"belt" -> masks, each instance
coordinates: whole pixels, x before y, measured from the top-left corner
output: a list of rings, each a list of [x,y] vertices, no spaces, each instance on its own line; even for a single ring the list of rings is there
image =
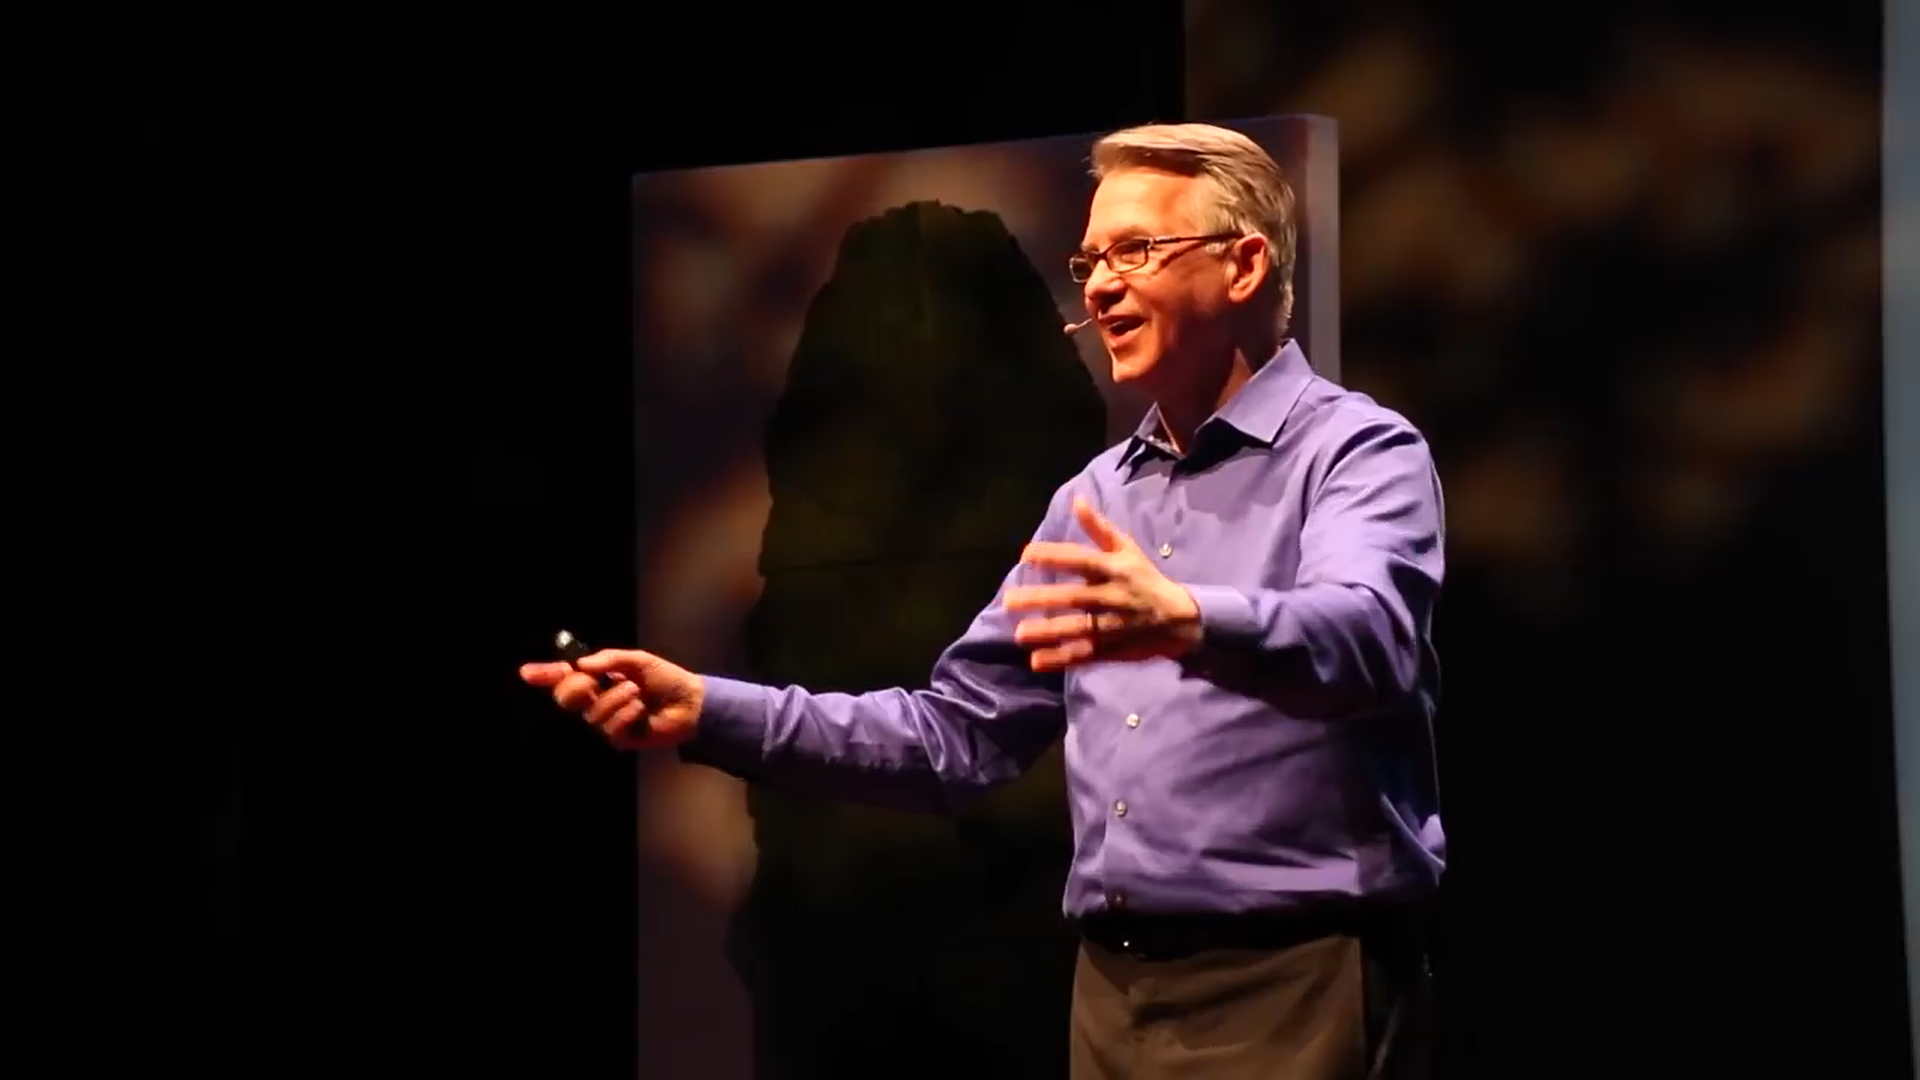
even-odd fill
[[[1308,911],[1265,911],[1232,913],[1159,914],[1110,911],[1090,914],[1075,921],[1082,938],[1109,950],[1145,959],[1174,959],[1212,950],[1244,950],[1277,951],[1330,936],[1407,939],[1418,934],[1419,915],[1416,909],[1404,903]]]

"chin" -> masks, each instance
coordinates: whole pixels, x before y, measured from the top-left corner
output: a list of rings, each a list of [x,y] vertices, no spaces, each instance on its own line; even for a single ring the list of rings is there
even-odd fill
[[[1112,380],[1115,384],[1127,384],[1139,382],[1147,377],[1156,367],[1156,357],[1136,350],[1131,350],[1125,353],[1110,352],[1110,369]]]

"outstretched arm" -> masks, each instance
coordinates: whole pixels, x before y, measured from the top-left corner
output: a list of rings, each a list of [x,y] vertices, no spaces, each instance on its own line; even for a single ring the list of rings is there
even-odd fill
[[[1032,670],[1025,650],[1014,641],[1013,622],[1001,599],[1037,574],[1024,564],[1011,570],[999,593],[939,659],[924,690],[891,689],[861,694],[815,693],[796,686],[773,687],[708,675],[701,714],[694,737],[681,748],[683,758],[786,790],[901,809],[946,812],[1024,772],[1063,731],[1062,675]],[[1065,532],[1065,494],[1058,494],[1036,536],[1042,538]]]

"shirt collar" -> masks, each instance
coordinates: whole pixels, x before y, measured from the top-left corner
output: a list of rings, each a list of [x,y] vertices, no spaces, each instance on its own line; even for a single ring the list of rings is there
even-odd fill
[[[1202,430],[1213,425],[1225,425],[1240,433],[1247,440],[1271,447],[1275,443],[1287,417],[1315,374],[1296,341],[1288,340],[1271,359],[1252,375],[1246,383],[1202,425]],[[1148,448],[1174,455],[1163,433],[1158,405],[1150,407],[1132,436],[1118,464],[1124,467]]]

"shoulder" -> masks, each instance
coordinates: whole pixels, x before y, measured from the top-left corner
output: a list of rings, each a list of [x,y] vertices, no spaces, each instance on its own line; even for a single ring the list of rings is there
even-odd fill
[[[1281,438],[1291,445],[1288,455],[1312,497],[1369,492],[1368,498],[1407,498],[1432,507],[1436,516],[1444,516],[1444,490],[1432,450],[1424,433],[1410,418],[1365,394],[1316,377],[1299,401]]]
[[[1132,445],[1134,437],[1130,434],[1108,447],[1089,462],[1074,479],[1073,483],[1089,485],[1096,483],[1109,484],[1120,469],[1121,463]]]
[[[1108,447],[1089,461],[1055,491],[1055,506],[1070,506],[1073,496],[1078,495],[1097,503],[1120,482],[1124,474],[1122,465],[1134,439],[1130,435]]]
[[[1073,504],[1076,497],[1084,499],[1097,510],[1108,512],[1117,486],[1124,477],[1122,463],[1131,443],[1130,437],[1109,446],[1056,488],[1038,532],[1043,536],[1065,535],[1075,530]]]
[[[1310,461],[1328,468],[1357,454],[1362,456],[1388,451],[1429,463],[1432,457],[1425,434],[1412,420],[1363,392],[1350,389],[1316,376],[1304,391],[1288,421],[1301,452]]]

